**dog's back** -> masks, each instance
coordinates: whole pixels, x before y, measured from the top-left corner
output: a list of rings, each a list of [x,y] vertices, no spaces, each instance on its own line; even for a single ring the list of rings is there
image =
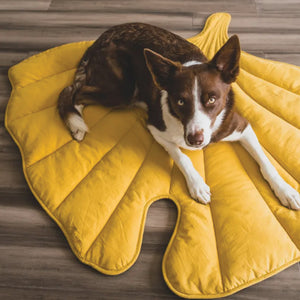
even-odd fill
[[[81,116],[82,109],[82,105],[94,103],[98,103],[105,106],[124,106],[132,104],[135,101],[146,102],[149,106],[159,95],[159,91],[153,82],[151,75],[147,67],[144,55],[144,49],[148,48],[161,54],[169,59],[183,63],[194,60],[201,61],[207,60],[200,50],[195,46],[179,36],[161,28],[146,24],[138,23],[130,23],[115,26],[102,34],[86,52],[81,61],[76,72],[73,84],[62,91],[59,97],[58,104],[58,109],[61,117],[70,130],[73,137],[77,140],[82,140],[87,128]],[[156,118],[156,109],[155,104],[151,111],[155,111],[152,118]]]

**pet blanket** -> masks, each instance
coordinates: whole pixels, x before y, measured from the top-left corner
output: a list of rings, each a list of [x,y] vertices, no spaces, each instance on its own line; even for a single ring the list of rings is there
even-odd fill
[[[212,200],[209,205],[199,204],[189,196],[184,177],[165,151],[152,137],[145,127],[146,114],[140,109],[113,110],[99,106],[89,106],[84,111],[84,118],[90,130],[82,142],[74,141],[60,118],[56,107],[59,94],[64,87],[71,84],[78,63],[84,52],[93,42],[79,42],[65,45],[49,50],[29,58],[9,69],[9,77],[13,88],[6,112],[5,125],[21,151],[25,177],[33,193],[43,208],[64,232],[72,250],[79,260],[106,274],[114,275],[124,272],[134,264],[140,252],[147,210],[154,201],[163,198],[169,198],[176,204],[178,212],[177,223],[163,259],[162,269],[165,280],[170,289],[178,295],[187,298],[213,298],[226,296],[275,274],[300,260],[300,212],[290,210],[282,206],[262,176],[256,163],[239,144],[222,142],[210,145],[203,151],[186,152],[191,158],[196,168],[211,188]],[[233,87],[236,97],[236,109],[249,120],[268,156],[285,180],[299,191],[300,175],[300,68],[288,64],[261,59],[243,52],[241,56],[241,72]],[[230,15],[222,13],[210,16],[203,31],[188,41],[198,45],[207,57],[211,58],[226,41]]]

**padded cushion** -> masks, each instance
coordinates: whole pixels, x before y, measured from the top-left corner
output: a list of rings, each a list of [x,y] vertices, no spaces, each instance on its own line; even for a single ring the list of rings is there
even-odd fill
[[[272,275],[300,260],[300,212],[290,210],[282,206],[262,176],[256,163],[238,143],[219,143],[208,146],[204,151],[186,152],[191,158],[196,168],[212,189],[212,203],[205,206],[192,200],[188,193],[184,177],[162,147],[156,143],[145,127],[146,114],[141,109],[113,110],[98,106],[91,106],[85,109],[84,117],[90,129],[83,142],[74,141],[60,119],[56,107],[58,95],[63,88],[72,82],[76,67],[85,50],[93,42],[81,42],[61,46],[31,57],[10,69],[9,76],[13,88],[6,112],[5,126],[19,147],[22,154],[24,175],[33,193],[41,205],[64,233],[74,253],[79,260],[106,274],[120,274],[132,266],[140,252],[147,210],[154,201],[166,197],[175,202],[178,210],[177,223],[163,259],[162,271],[167,284],[174,293],[187,298],[209,298],[226,296]],[[241,71],[237,81],[233,86],[236,97],[236,109],[250,121],[265,151],[284,179],[299,191],[300,175],[300,67],[262,59],[243,52],[241,58]],[[210,59],[227,40],[227,30],[231,15],[221,13],[212,15],[207,21],[203,32],[188,40],[201,48]]]

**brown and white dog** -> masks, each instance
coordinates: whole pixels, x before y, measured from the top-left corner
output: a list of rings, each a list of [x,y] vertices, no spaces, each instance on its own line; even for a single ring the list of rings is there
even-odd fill
[[[204,204],[209,203],[211,196],[209,187],[195,169],[189,157],[182,153],[181,148],[192,150],[202,149],[209,144],[221,141],[239,141],[258,163],[264,177],[268,182],[283,205],[296,210],[300,209],[300,194],[284,181],[265,155],[250,124],[241,116],[233,111],[234,97],[230,84],[234,82],[239,72],[240,47],[238,37],[233,35],[227,42],[216,54],[212,60],[208,61],[201,51],[195,46],[179,36],[158,27],[140,23],[131,23],[115,26],[103,33],[85,53],[76,72],[74,83],[61,92],[58,102],[59,113],[74,138],[78,141],[82,140],[88,129],[82,117],[82,111],[85,105],[97,103],[106,106],[114,107],[134,104],[142,106],[148,111],[148,128],[157,142],[163,146],[173,159],[184,175],[192,198]]]

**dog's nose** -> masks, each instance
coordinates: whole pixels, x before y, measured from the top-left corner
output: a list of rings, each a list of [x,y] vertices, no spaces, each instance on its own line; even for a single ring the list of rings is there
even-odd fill
[[[204,139],[203,130],[199,131],[197,131],[193,134],[189,134],[187,137],[188,143],[189,141],[190,145],[197,145],[197,146],[201,145]]]

